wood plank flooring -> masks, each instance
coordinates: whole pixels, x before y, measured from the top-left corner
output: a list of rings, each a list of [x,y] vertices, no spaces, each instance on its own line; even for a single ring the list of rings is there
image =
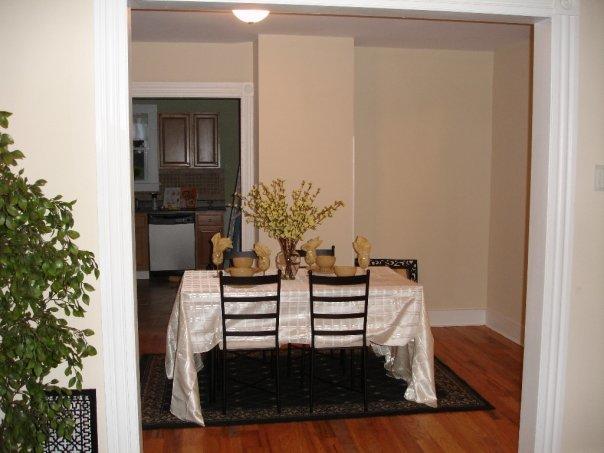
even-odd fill
[[[522,348],[486,327],[449,327],[445,328],[433,328],[436,355],[491,403],[497,409],[490,411],[464,412],[412,415],[358,419],[269,424],[228,427],[149,430],[143,432],[143,444],[145,453],[210,452],[285,452],[289,453],[324,452],[509,452],[517,451],[519,420],[522,362]],[[139,281],[138,289],[139,307],[139,343],[141,353],[165,353],[165,332],[175,294],[178,288],[177,283]]]

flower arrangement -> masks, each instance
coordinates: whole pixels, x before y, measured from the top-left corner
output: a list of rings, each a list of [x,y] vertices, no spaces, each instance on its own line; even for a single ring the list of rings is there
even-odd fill
[[[316,199],[320,192],[319,188],[314,188],[312,182],[302,181],[301,186],[291,191],[291,204],[286,195],[284,179],[274,179],[269,186],[263,183],[252,187],[248,194],[242,198],[242,210],[248,223],[252,223],[258,228],[267,232],[270,237],[278,240],[282,251],[276,258],[277,267],[281,270],[284,279],[294,279],[300,263],[300,257],[296,251],[296,245],[307,231],[315,229],[327,219],[332,217],[336,210],[345,205],[342,201],[336,201],[329,205],[321,208],[315,206]]]
[[[313,188],[313,183],[304,181],[295,189],[291,193],[291,205],[287,200],[285,188],[285,181],[281,179],[274,179],[269,186],[263,183],[253,186],[247,195],[242,198],[242,209],[248,223],[252,223],[258,228],[266,231],[269,237],[276,239],[291,239],[299,241],[306,232],[315,229],[327,219],[332,217],[337,209],[344,206],[343,201],[335,201],[330,205],[320,208],[314,205],[316,199],[320,192],[319,188]]]

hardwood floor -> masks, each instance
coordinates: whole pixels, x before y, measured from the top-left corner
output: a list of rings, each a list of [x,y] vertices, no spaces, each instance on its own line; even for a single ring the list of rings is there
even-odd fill
[[[165,279],[137,280],[138,316],[139,342],[139,352],[141,355],[146,354],[165,354],[166,331],[174,301],[180,283],[175,281],[170,281]]]
[[[491,403],[496,408],[491,411],[461,412],[324,421],[253,425],[227,427],[148,430],[142,432],[145,453],[208,452],[380,452],[508,452],[517,451],[519,420],[522,362],[522,348],[486,327],[450,327],[446,328],[433,328],[436,355]],[[139,341],[141,353],[165,353],[165,330],[179,283],[139,281],[138,287],[139,307]]]

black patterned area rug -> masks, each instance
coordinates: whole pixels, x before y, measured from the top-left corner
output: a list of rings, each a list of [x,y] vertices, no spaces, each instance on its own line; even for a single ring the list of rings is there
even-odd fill
[[[221,388],[218,382],[215,401],[209,401],[210,366],[206,367],[198,373],[203,414],[206,426],[216,426],[331,419],[457,411],[490,410],[494,407],[443,363],[435,358],[435,368],[438,408],[432,408],[403,399],[406,383],[388,376],[383,366],[385,361],[368,352],[367,388],[368,392],[368,412],[363,412],[362,396],[359,375],[355,379],[351,388],[349,356],[342,363],[339,351],[323,353],[317,356],[315,388],[315,406],[312,415],[309,410],[308,381],[302,387],[300,351],[294,351],[289,378],[284,352],[280,358],[281,414],[277,413],[274,392],[273,367],[270,357],[229,355],[227,415],[222,415]],[[165,377],[164,355],[143,355],[140,360],[143,429],[178,428],[197,425],[179,420],[170,413],[172,382]],[[360,361],[358,355],[354,361],[355,375],[360,372]],[[260,380],[254,387],[248,386]]]

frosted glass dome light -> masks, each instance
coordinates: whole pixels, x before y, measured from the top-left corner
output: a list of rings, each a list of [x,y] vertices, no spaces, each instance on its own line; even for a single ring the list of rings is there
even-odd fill
[[[235,16],[240,20],[249,24],[255,23],[259,22],[263,20],[269,15],[270,11],[266,10],[244,9],[238,9],[232,11]]]

